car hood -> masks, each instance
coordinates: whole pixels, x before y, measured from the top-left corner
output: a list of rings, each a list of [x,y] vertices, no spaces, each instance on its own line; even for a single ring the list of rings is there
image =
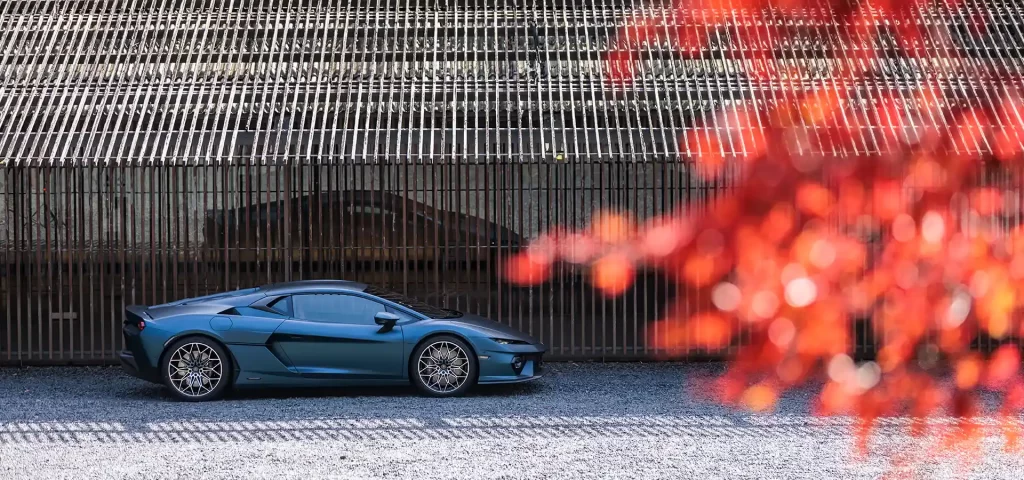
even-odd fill
[[[471,328],[492,337],[524,341],[533,344],[540,344],[537,340],[533,338],[529,335],[505,324],[476,315],[468,314],[464,314],[463,316],[455,318],[441,319],[434,320],[443,323],[455,324]]]

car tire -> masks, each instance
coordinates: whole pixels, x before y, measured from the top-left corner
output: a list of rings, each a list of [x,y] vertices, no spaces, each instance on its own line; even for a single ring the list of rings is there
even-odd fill
[[[177,340],[167,348],[161,358],[160,366],[163,383],[176,399],[195,402],[215,400],[224,396],[231,382],[233,370],[230,357],[219,343],[202,336],[191,336]]]
[[[427,396],[438,397],[451,397],[462,396],[477,382],[479,369],[477,360],[472,350],[462,339],[449,335],[441,335],[428,339],[415,349],[410,360],[410,379],[420,392]]]

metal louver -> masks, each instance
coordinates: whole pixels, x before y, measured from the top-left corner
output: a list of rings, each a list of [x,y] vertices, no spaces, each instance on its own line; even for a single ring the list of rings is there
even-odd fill
[[[670,4],[591,0],[546,4],[508,0],[464,2],[361,1],[342,6],[310,1],[164,1],[125,2],[9,1],[0,6],[0,38],[3,44],[0,71],[0,156],[12,164],[257,162],[305,161],[330,155],[374,161],[440,161],[458,153],[469,161],[541,161],[559,156],[599,161],[614,156],[646,161],[678,156],[678,135],[708,112],[740,101],[762,104],[784,101],[786,92],[823,87],[830,79],[829,72],[851,59],[837,35],[851,26],[830,21],[828,14],[780,26],[807,32],[784,41],[773,37],[779,18],[738,10],[723,24],[706,23],[700,10],[673,9]],[[992,64],[1021,72],[1022,6],[1013,2],[974,2],[957,11],[937,9],[921,21],[967,26],[972,15],[987,15],[993,19],[991,32],[954,38],[956,53],[945,45],[920,45],[927,53],[917,59],[894,57],[877,61],[877,81],[866,84],[865,101],[872,101],[874,90],[913,89],[928,81],[967,101],[986,88]],[[610,82],[608,55],[617,49],[636,51],[632,83]],[[706,51],[684,56],[669,33],[693,28],[714,39]],[[730,32],[743,26],[765,33],[758,41],[739,44]],[[817,72],[795,79],[784,72],[792,63],[814,64]],[[744,53],[767,47],[775,52],[771,60],[756,63]],[[652,35],[631,42],[628,32],[641,24],[651,25]],[[281,144],[300,145],[295,156],[280,148]],[[755,70],[769,72],[758,81],[745,73]]]

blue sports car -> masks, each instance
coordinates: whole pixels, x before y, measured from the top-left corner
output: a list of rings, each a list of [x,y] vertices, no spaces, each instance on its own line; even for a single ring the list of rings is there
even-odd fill
[[[179,399],[191,401],[216,400],[232,387],[285,387],[413,384],[426,395],[445,397],[462,395],[476,383],[485,384],[522,382],[540,378],[545,347],[527,335],[501,323],[452,310],[436,308],[366,284],[336,280],[321,280],[284,283],[189,299],[150,307],[128,306],[123,326],[126,348],[119,356],[125,369],[134,376],[166,386]]]

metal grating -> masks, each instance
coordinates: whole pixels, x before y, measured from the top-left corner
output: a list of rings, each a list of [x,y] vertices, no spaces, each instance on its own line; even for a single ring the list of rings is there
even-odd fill
[[[124,306],[286,279],[336,277],[363,279],[452,307],[484,313],[530,331],[566,358],[607,358],[651,355],[647,326],[673,288],[652,275],[620,300],[595,299],[584,279],[565,267],[550,285],[516,290],[500,283],[498,258],[555,224],[584,225],[595,209],[626,208],[645,218],[685,202],[699,204],[729,185],[697,183],[680,160],[691,153],[679,139],[692,129],[723,128],[710,113],[745,105],[763,109],[789,101],[791,93],[836,86],[835,72],[859,61],[858,46],[838,39],[860,25],[842,24],[826,9],[808,10],[801,21],[736,8],[725,16],[653,2],[611,1],[360,1],[341,6],[312,0],[16,1],[0,2],[0,161],[7,166],[0,177],[0,298],[0,362],[108,361],[121,346],[116,326]],[[1024,7],[1015,2],[974,1],[954,10],[936,7],[922,16],[921,24],[953,26],[945,43],[915,45],[915,57],[896,52],[873,63],[874,77],[856,90],[863,103],[902,103],[923,86],[939,87],[947,102],[991,102],[1002,89],[1021,88]],[[861,149],[879,148],[883,131],[904,127],[884,124],[865,129]],[[687,34],[713,38],[708,46],[693,52],[680,46]],[[977,15],[991,20],[985,33],[969,29]],[[738,30],[754,31],[756,42],[739,43]],[[815,66],[811,74],[791,75],[795,64]],[[884,35],[860,40],[884,46],[892,40]],[[800,33],[783,42],[780,29]],[[1011,84],[993,73],[1011,71]]]
[[[238,162],[314,161],[327,157],[397,161],[446,159],[456,155],[475,161],[583,158],[595,161],[622,157],[650,160],[679,155],[678,136],[697,117],[737,102],[770,103],[784,101],[787,92],[824,87],[856,54],[837,37],[855,26],[837,24],[824,10],[800,23],[739,10],[719,24],[702,21],[707,12],[628,2],[587,1],[525,5],[514,2],[422,3],[364,2],[332,8],[316,2],[16,2],[4,2],[0,29],[3,45],[0,151],[7,162],[18,164]],[[877,62],[877,81],[866,84],[865,97],[890,89],[914,90],[926,81],[973,100],[992,87],[992,68],[1020,69],[1020,5],[987,2],[953,12],[936,11],[927,21],[964,24],[974,15],[990,15],[995,28],[985,36],[965,35],[949,45],[920,45],[926,54],[917,59],[895,56]],[[622,86],[608,81],[617,74],[605,60],[620,51],[635,51],[632,69],[637,81]],[[716,40],[703,52],[680,52],[679,35],[697,31]],[[760,44],[740,45],[734,39],[739,28],[765,34]],[[818,75],[796,78],[785,73],[796,63],[814,65]],[[804,32],[785,43],[772,40],[780,27]],[[757,54],[767,48],[773,54],[767,61]]]

